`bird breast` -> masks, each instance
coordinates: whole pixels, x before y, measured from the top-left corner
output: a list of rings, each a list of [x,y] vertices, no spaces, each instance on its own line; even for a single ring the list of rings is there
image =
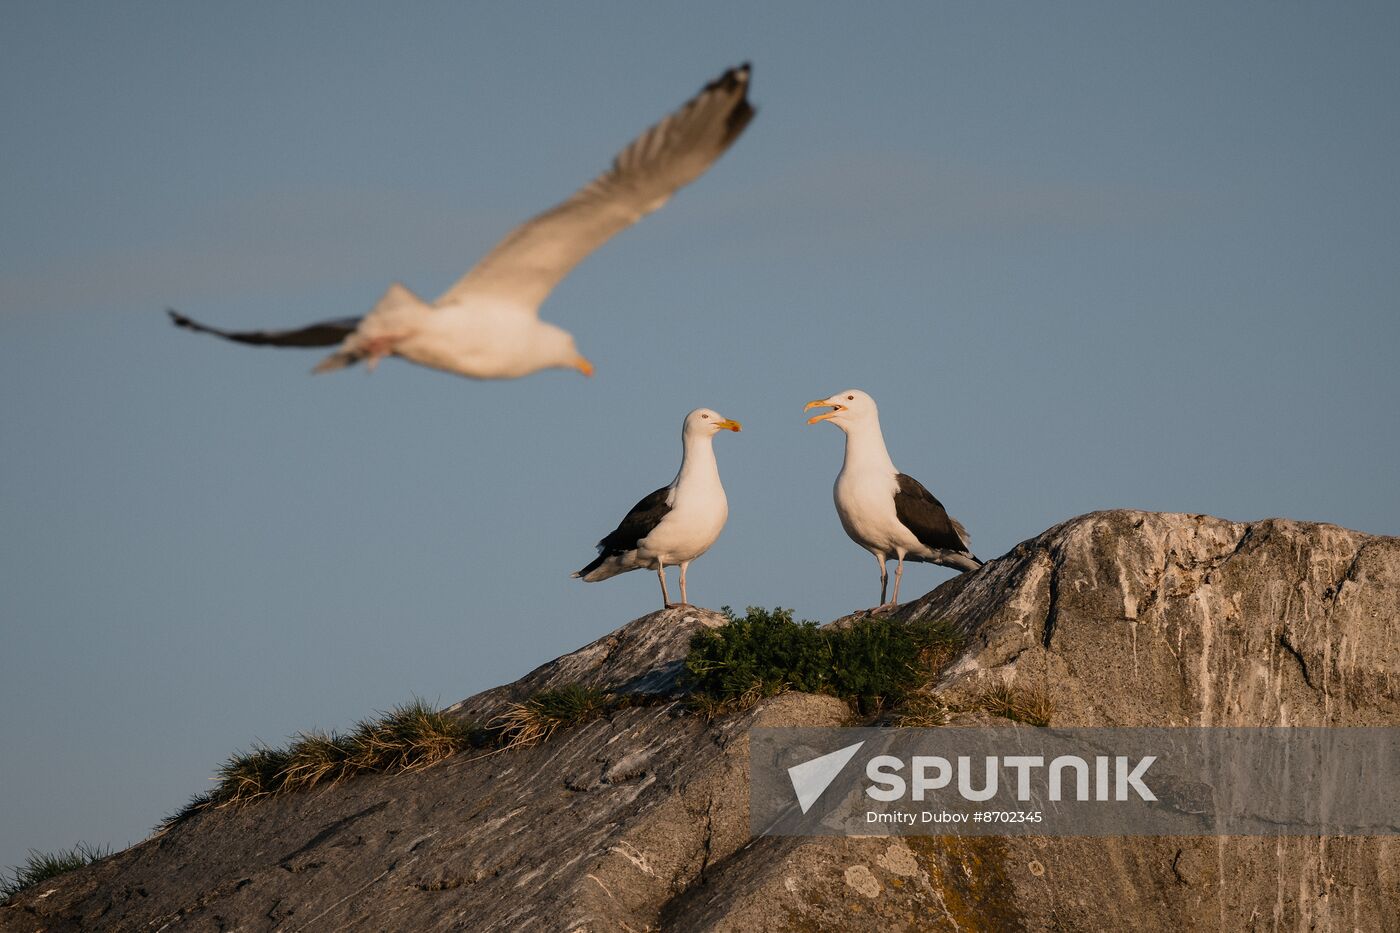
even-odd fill
[[[847,534],[861,546],[892,553],[899,549],[910,551],[920,547],[919,542],[898,520],[894,504],[897,481],[893,475],[866,473],[853,474],[843,471],[838,477],[834,487],[834,499],[839,518]]]
[[[453,306],[436,310],[419,331],[396,345],[396,352],[418,364],[476,378],[516,378],[545,367],[538,354],[540,323],[533,316],[505,308],[472,308]]]
[[[727,520],[727,499],[721,485],[717,482],[694,486],[686,485],[678,489],[670,511],[651,533],[639,543],[639,549],[648,555],[661,557],[670,562],[690,560],[703,554],[718,538]]]

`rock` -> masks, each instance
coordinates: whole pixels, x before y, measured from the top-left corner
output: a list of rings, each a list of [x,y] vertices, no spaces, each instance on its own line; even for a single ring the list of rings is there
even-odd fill
[[[419,773],[360,778],[335,787],[197,815],[159,837],[20,895],[0,910],[0,929],[339,930],[816,930],[1383,929],[1400,911],[1400,852],[1393,838],[969,837],[750,839],[747,820],[747,730],[756,725],[839,725],[850,720],[846,705],[828,697],[788,694],[710,722],[675,700],[676,678],[691,633],[723,617],[685,607],[644,616],[597,642],[450,709],[481,720],[540,690],[578,683],[653,695],[656,700],[562,732],[538,747],[456,757]],[[1200,516],[1116,511],[1087,515],[1051,529],[976,572],[954,579],[899,611],[901,618],[943,618],[972,636],[937,688],[952,706],[967,705],[994,683],[1043,697],[1054,725],[1400,725],[1400,540],[1280,519],[1246,524]],[[987,713],[958,712],[956,721],[986,723]]]
[[[679,606],[641,616],[593,643],[540,666],[513,683],[488,690],[456,703],[445,711],[470,719],[486,722],[510,705],[541,691],[572,685],[612,689],[623,693],[665,695],[674,693],[692,635],[702,628],[715,628],[726,623],[721,613],[692,606]]]
[[[959,576],[901,611],[905,619],[941,618],[954,622],[976,640],[939,687],[948,697],[968,696],[997,681],[1045,694],[1054,706],[1054,726],[1347,726],[1400,724],[1400,538],[1370,536],[1329,525],[1273,519],[1244,525],[1206,516],[1121,511],[1092,513],[1053,528],[975,573]]]

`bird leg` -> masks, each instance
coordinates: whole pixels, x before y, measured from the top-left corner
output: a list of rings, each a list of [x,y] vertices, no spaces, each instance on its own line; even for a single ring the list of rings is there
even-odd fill
[[[669,599],[666,582],[664,562],[658,561],[658,566],[657,570],[663,597],[663,608],[672,608],[672,604]]]
[[[686,586],[686,577],[689,561],[682,561],[679,565],[679,581],[682,605],[689,605]]]
[[[898,555],[898,561],[895,573],[894,588],[893,596],[890,604],[892,607],[898,605],[898,599],[904,559],[904,554]]]
[[[884,605],[886,600],[887,585],[888,577],[886,566],[886,558],[883,554],[874,553],[880,568],[881,589],[880,598],[878,605]]]

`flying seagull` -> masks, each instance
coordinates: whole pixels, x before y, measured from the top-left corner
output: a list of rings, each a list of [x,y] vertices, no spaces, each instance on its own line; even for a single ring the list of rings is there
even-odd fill
[[[246,344],[288,347],[340,347],[313,369],[316,373],[336,370],[364,360],[371,370],[382,357],[396,355],[422,365],[477,379],[513,379],[547,368],[571,368],[591,376],[594,366],[578,351],[571,333],[539,319],[537,310],[552,290],[579,262],[619,232],[665,204],[675,191],[702,175],[740,135],[756,113],[747,99],[750,65],[728,69],[684,105],[642,134],[616,156],[611,168],[558,205],[515,228],[441,297],[429,304],[400,283],[393,283],[366,317],[330,320],[291,330],[226,331],[201,324],[173,310],[168,311],[175,325]]]
[[[881,579],[880,605],[886,605],[887,558],[897,558],[893,596],[888,605],[897,605],[904,560],[927,562],[967,571],[980,567],[984,563],[970,552],[970,539],[962,524],[950,517],[942,504],[915,479],[897,470],[890,458],[881,432],[876,402],[862,390],[852,389],[808,403],[804,409],[829,408],[833,410],[809,418],[808,425],[828,420],[846,432],[844,463],[834,485],[835,506],[843,528],[858,545],[872,553],[879,563]]]
[[[683,421],[683,459],[678,473],[672,483],[647,495],[631,509],[616,529],[597,543],[598,557],[571,576],[594,583],[631,570],[646,568],[657,570],[665,608],[671,608],[666,582],[665,566],[679,565],[681,603],[687,604],[686,576],[689,563],[707,551],[717,539],[727,520],[728,508],[712,445],[712,438],[722,430],[741,431],[741,425],[707,408],[692,410]]]

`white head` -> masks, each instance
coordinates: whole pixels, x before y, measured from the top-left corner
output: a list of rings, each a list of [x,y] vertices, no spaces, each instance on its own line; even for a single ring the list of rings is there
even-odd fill
[[[737,432],[741,431],[741,426],[738,422],[727,419],[712,409],[702,408],[691,411],[685,418],[683,424],[683,439],[700,438],[710,438],[722,431],[727,430]]]
[[[856,425],[878,421],[878,410],[874,399],[864,391],[857,389],[849,389],[824,399],[818,399],[806,404],[804,411],[814,408],[829,408],[833,410],[808,418],[808,424],[813,424],[823,421],[830,421],[845,431]]]
[[[543,322],[537,322],[537,329],[532,339],[533,349],[540,360],[544,361],[542,368],[563,368],[574,369],[588,376],[592,376],[595,368],[577,349],[573,335],[562,328]]]

